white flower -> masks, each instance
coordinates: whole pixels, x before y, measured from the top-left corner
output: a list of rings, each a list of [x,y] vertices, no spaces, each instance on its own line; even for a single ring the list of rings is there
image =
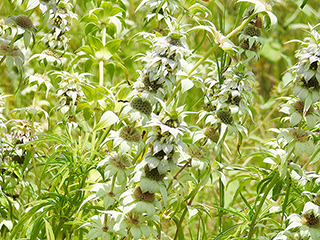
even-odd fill
[[[95,184],[91,190],[93,192],[95,192],[95,198],[97,199],[102,198],[104,205],[104,206],[106,209],[120,199],[119,198],[119,197],[123,190],[124,190],[125,186],[121,186],[114,184],[113,186],[112,184],[108,182],[109,183],[99,183]]]
[[[286,146],[288,152],[291,152],[291,150],[294,150],[294,152],[297,156],[301,156],[304,151],[309,157],[314,151],[314,146],[313,142],[309,137],[310,135],[311,134],[298,128],[289,128],[287,129],[283,129],[278,136],[277,140],[283,139]]]
[[[105,166],[104,172],[105,174],[105,179],[111,178],[112,177],[116,177],[119,184],[123,184],[127,181],[127,177],[131,172],[132,171],[130,168],[131,164],[131,160],[129,156],[129,155],[121,153],[111,152],[106,158],[102,160],[98,163],[97,167],[104,166]]]
[[[46,89],[46,99],[51,88],[53,88],[53,84],[52,86],[50,79],[47,75],[34,74],[34,75],[29,76],[29,82],[30,84],[36,82],[39,88],[43,83],[45,85]]]
[[[318,240],[320,237],[319,213],[319,206],[316,205],[311,202],[307,202],[305,205],[301,217],[297,214],[292,214],[288,217],[289,221],[289,225],[286,229],[285,231],[286,231],[299,227],[300,229],[300,234],[303,238],[309,236],[314,240]]]

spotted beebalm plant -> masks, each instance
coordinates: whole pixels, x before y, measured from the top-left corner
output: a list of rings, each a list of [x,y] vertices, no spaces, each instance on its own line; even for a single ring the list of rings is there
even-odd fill
[[[319,70],[320,48],[317,1],[229,0],[142,0],[20,0],[0,2],[0,23],[0,153],[0,239],[90,239],[114,240],[149,239],[247,239],[319,239],[320,169],[319,122],[320,74]],[[282,20],[277,27],[277,18]]]

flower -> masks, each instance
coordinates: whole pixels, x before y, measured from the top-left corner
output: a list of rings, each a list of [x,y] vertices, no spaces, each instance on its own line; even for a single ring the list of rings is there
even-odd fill
[[[181,149],[182,147],[181,139],[184,133],[184,132],[188,132],[187,125],[182,119],[186,116],[183,112],[184,106],[175,107],[172,101],[168,107],[162,100],[158,99],[163,108],[159,116],[153,115],[151,119],[146,126],[149,127],[153,127],[153,131],[150,134],[147,140],[147,143],[152,143],[153,146],[152,149],[154,155],[162,150],[167,154],[173,151],[174,146],[179,146]]]
[[[113,140],[113,146],[114,148],[118,147],[120,152],[126,153],[130,151],[135,150],[139,152],[143,149],[144,145],[144,143],[141,138],[141,135],[138,129],[131,126],[124,126],[118,131],[111,131],[109,137],[105,140]]]
[[[51,17],[48,26],[51,31],[42,38],[42,41],[46,44],[52,49],[59,48],[65,49],[69,40],[69,39],[66,35],[67,32],[70,31],[72,22],[74,19],[78,19],[76,14],[72,12],[72,4],[68,2],[70,1],[68,0],[63,0],[59,2],[58,7],[56,10],[51,12]]]
[[[149,191],[143,192],[142,191],[140,187],[136,187],[135,189],[130,189],[123,193],[121,196],[123,199],[122,203],[124,207],[123,211],[126,213],[134,211],[144,215],[147,216],[151,216],[155,215],[156,207],[161,210],[162,208],[160,203],[155,197],[155,193],[147,192]]]
[[[296,56],[298,59],[298,63],[292,68],[295,68],[297,73],[302,75],[306,82],[308,82],[311,78],[315,77],[315,78],[319,83],[320,81],[320,68],[318,68],[319,64],[320,64],[319,59],[320,61],[320,50],[319,46],[320,42],[320,35],[317,30],[316,31],[313,27],[309,26],[310,28],[310,37],[305,38],[301,43],[302,47],[303,47],[301,50],[297,51]]]
[[[294,151],[294,152],[297,156],[301,156],[304,151],[309,157],[314,151],[314,146],[313,142],[310,138],[310,133],[309,133],[298,128],[289,128],[287,129],[283,129],[278,136],[277,139],[283,139],[286,146],[288,152]]]
[[[120,185],[112,185],[112,184],[108,182],[109,183],[99,183],[95,184],[91,190],[93,192],[95,192],[94,198],[97,199],[102,199],[104,204],[104,206],[106,209],[120,199],[119,198],[120,195],[123,191],[125,187],[125,184],[124,186]]]
[[[71,74],[65,71],[61,72],[57,72],[55,73],[59,78],[60,76],[61,80],[59,83],[59,88],[57,94],[60,98],[59,102],[60,106],[59,107],[62,113],[64,114],[70,110],[75,111],[75,107],[81,100],[84,95],[80,84],[85,82],[87,81],[85,76],[89,74],[83,73],[81,74],[77,73],[73,73]]]
[[[135,240],[137,239],[141,239],[142,236],[146,236],[144,237],[149,238],[151,234],[155,236],[155,237],[158,235],[156,231],[150,226],[145,224],[147,223],[146,222],[156,221],[160,220],[158,215],[155,214],[151,216],[143,214],[140,214],[140,213],[133,210],[133,211],[126,213],[125,216],[124,221],[130,233]]]
[[[121,225],[120,229],[117,229],[119,224],[120,219],[122,215],[120,212],[112,211],[100,211],[103,213],[100,215],[95,215],[91,218],[92,222],[86,223],[81,226],[82,227],[88,226],[92,227],[88,234],[88,240],[93,239],[101,237],[101,240],[109,240],[113,239],[113,236],[118,233],[123,236],[127,235],[126,234],[125,227]]]
[[[106,180],[107,179],[111,177],[116,177],[119,184],[123,184],[127,180],[127,176],[131,173],[132,170],[130,169],[131,165],[131,160],[129,156],[129,155],[121,153],[113,152],[111,152],[106,158],[102,160],[98,163],[97,167],[105,166],[104,172]]]
[[[307,109],[305,109],[305,105],[303,101],[297,99],[291,98],[287,103],[282,105],[280,111],[289,115],[290,115],[290,123],[293,127],[294,126],[300,123],[304,120],[309,128],[313,128],[318,120],[319,120],[319,114],[317,109],[312,105]]]
[[[319,210],[319,206],[318,206],[311,202],[307,202],[305,205],[301,217],[297,214],[292,214],[288,217],[289,221],[289,224],[285,231],[286,231],[299,227],[300,229],[300,234],[303,238],[309,236],[314,240],[318,240],[320,237],[319,216],[320,212]]]
[[[13,67],[13,63],[15,63],[17,67],[22,67],[24,59],[24,55],[19,48],[19,47],[7,41],[0,38],[0,55],[2,55],[2,57],[0,61],[1,64],[3,60],[6,59],[6,64],[8,68],[9,69],[11,69]]]
[[[36,74],[29,76],[29,82],[30,84],[36,82],[39,88],[43,83],[45,85],[46,89],[46,99],[51,88],[53,88],[53,84],[52,86],[50,79],[47,75],[43,75],[39,74],[36,73]]]
[[[155,101],[154,96],[164,100],[165,95],[172,92],[175,81],[175,76],[177,72],[181,67],[180,60],[191,53],[181,41],[182,35],[183,34],[171,32],[167,37],[155,37],[151,40],[152,44],[152,52],[147,52],[146,56],[140,59],[145,63],[144,69],[140,73],[139,77],[134,84],[134,88],[147,98],[152,99]]]
[[[240,54],[244,53],[249,59],[254,58],[257,60],[259,58],[259,54],[257,53],[262,45],[264,44],[264,39],[261,37],[262,19],[261,17],[256,17],[258,18],[254,19],[244,28],[239,36],[240,46],[239,54]]]

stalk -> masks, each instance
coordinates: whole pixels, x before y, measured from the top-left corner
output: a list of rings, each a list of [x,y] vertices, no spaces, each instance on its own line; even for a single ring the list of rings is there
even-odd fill
[[[102,59],[100,62],[99,60],[99,85],[102,86],[103,86],[104,74],[104,64]],[[102,30],[102,41],[103,47],[105,46],[106,42],[106,27],[103,27]]]
[[[249,24],[251,20],[255,17],[255,14],[252,14],[252,15],[241,23],[241,25],[240,25],[225,36],[220,40],[217,42],[221,45],[222,44],[230,38],[235,35],[240,31],[247,25]],[[190,76],[193,72],[194,72],[196,68],[206,60],[206,59],[220,46],[216,44],[198,61],[188,73],[189,78]]]
[[[261,209],[265,201],[267,196],[271,190],[274,186],[279,177],[279,172],[277,171],[274,175],[265,192],[261,199],[259,204],[256,210],[252,220],[250,226],[249,232],[247,240],[251,240],[254,233],[254,229],[256,224],[256,221],[260,212]]]

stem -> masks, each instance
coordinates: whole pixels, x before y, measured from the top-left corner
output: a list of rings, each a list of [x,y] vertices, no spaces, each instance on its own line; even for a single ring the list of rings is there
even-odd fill
[[[251,21],[255,16],[255,14],[252,14],[252,15],[241,23],[241,25],[240,25],[229,33],[229,34],[225,36],[220,40],[217,42],[221,45],[222,44],[231,37],[233,36],[243,29],[246,25],[250,23]],[[214,45],[207,53],[207,54],[202,57],[193,67],[188,73],[189,78],[190,76],[200,64],[204,62],[219,46],[220,45]]]
[[[176,240],[178,237],[178,235],[181,229],[182,223],[186,214],[187,214],[188,210],[187,206],[190,206],[195,197],[195,195],[191,197],[184,210],[184,211],[181,216],[179,222],[177,226],[176,235],[175,233],[174,240]]]
[[[284,201],[282,205],[282,213],[281,222],[283,223],[284,218],[284,214],[286,209],[289,198],[291,188],[292,180],[290,176],[290,174],[291,173],[287,172],[287,187]]]
[[[254,230],[258,216],[263,205],[268,194],[274,186],[279,177],[279,172],[277,171],[274,175],[265,192],[261,199],[259,204],[256,210],[252,220],[251,223],[247,240],[251,240],[254,233]]]
[[[221,177],[219,177],[219,186],[220,192],[219,190],[220,200],[220,207],[223,208],[224,206],[225,193],[224,190],[225,190],[224,185],[221,179]],[[223,232],[223,221],[222,223],[223,210],[219,209],[219,231],[222,232]]]
[[[168,190],[170,188],[172,184],[174,179],[177,179],[177,177],[183,170],[184,169],[188,166],[192,159],[191,157],[189,160],[189,162],[188,160],[182,168],[181,166],[181,168],[175,175],[169,184],[167,188]]]
[[[104,64],[102,59],[100,62],[99,60],[99,85],[102,86],[103,86],[104,74]],[[105,46],[106,42],[106,27],[103,27],[102,30],[102,41],[103,47]]]
[[[34,155],[34,146],[30,145],[32,146],[31,148],[32,156],[31,154],[32,158],[32,162],[34,170],[35,177],[35,181],[38,188],[39,196],[41,193],[38,174],[36,163],[36,161]],[[34,127],[34,121],[35,115],[32,115],[31,128],[31,136],[33,136],[35,132]]]
[[[0,66],[6,58],[6,55],[5,55],[1,58],[0,62]]]

